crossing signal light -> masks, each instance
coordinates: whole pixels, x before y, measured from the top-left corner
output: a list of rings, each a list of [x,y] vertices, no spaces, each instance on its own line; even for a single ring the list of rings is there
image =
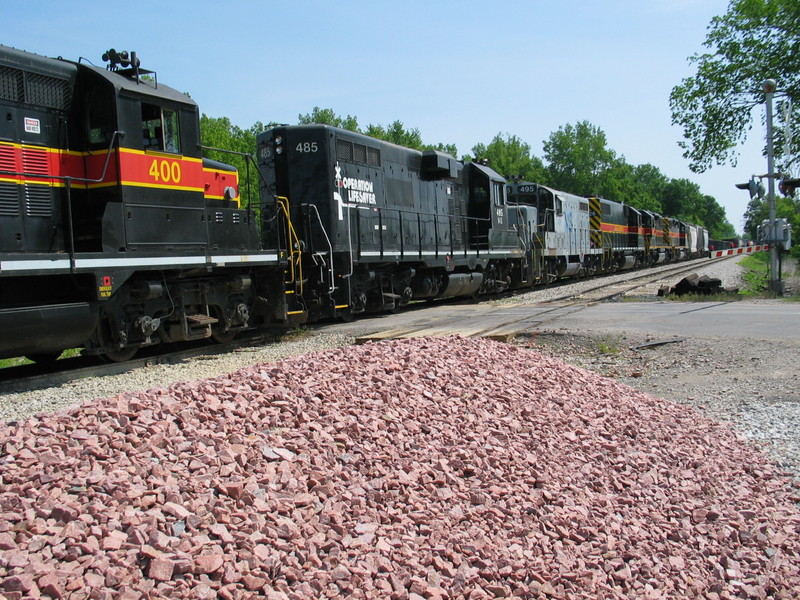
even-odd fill
[[[800,186],[800,178],[785,178],[780,181],[779,186],[779,190],[783,196],[791,198],[794,197],[795,189]]]
[[[738,189],[748,190],[751,199],[756,198],[754,197],[763,198],[766,191],[764,186],[760,178],[756,181],[755,177],[751,177],[751,179],[746,183],[735,184]]]

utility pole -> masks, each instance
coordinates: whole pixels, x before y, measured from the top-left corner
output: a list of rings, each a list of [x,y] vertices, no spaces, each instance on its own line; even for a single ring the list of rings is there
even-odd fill
[[[774,171],[773,111],[773,97],[777,85],[775,79],[767,79],[762,86],[765,93],[766,113],[767,159],[768,163],[767,167],[769,213],[769,234],[768,241],[770,245],[770,289],[774,294],[783,295],[784,291],[783,282],[779,279],[776,221],[775,181],[776,175]]]

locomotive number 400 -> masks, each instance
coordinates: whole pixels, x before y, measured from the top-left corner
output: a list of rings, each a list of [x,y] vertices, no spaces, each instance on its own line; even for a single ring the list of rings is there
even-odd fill
[[[165,183],[180,183],[182,175],[180,162],[154,159],[151,164],[148,173],[153,177],[155,181],[159,181]]]

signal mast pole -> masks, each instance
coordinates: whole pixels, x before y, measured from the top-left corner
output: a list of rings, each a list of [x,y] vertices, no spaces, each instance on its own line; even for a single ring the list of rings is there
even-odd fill
[[[783,283],[778,276],[778,258],[776,220],[775,182],[774,163],[773,118],[773,96],[776,89],[776,81],[772,79],[767,79],[762,86],[765,93],[766,113],[767,161],[768,196],[769,210],[769,236],[768,241],[770,245],[770,290],[779,295],[783,295]]]

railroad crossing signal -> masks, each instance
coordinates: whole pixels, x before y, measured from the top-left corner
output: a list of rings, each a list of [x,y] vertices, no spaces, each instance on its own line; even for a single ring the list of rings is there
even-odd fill
[[[757,182],[755,177],[751,177],[751,179],[746,183],[735,184],[738,189],[748,190],[751,198],[752,199],[756,197],[763,198],[766,192],[765,188],[760,177]]]
[[[785,178],[780,181],[779,185],[779,189],[782,194],[786,197],[791,198],[794,196],[795,189],[800,186],[800,178]]]

